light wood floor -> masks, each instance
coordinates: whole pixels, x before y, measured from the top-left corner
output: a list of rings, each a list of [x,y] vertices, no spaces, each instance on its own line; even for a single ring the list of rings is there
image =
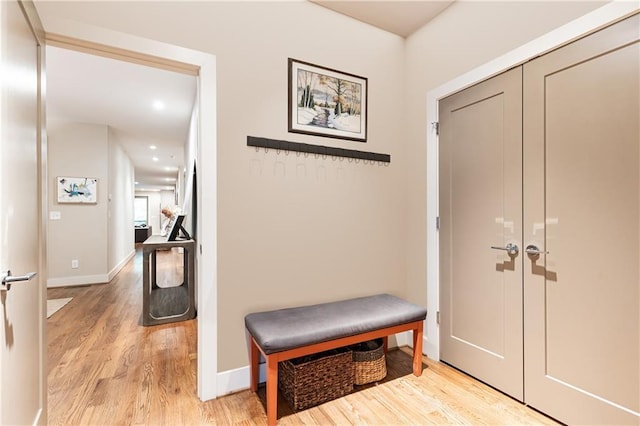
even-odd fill
[[[141,425],[266,424],[264,405],[264,387],[256,395],[248,390],[207,402],[200,402],[196,395],[196,320],[149,327],[141,326],[141,256],[140,251],[111,283],[103,285],[49,289],[48,298],[74,297],[72,301],[48,320],[48,405],[50,425]],[[411,358],[404,350],[388,353],[389,376],[383,383],[362,388],[347,396],[294,414],[283,401],[279,401],[279,422],[284,425],[369,424],[374,425],[417,424],[557,424],[550,419],[447,366],[424,358],[426,367],[421,377],[411,375]]]

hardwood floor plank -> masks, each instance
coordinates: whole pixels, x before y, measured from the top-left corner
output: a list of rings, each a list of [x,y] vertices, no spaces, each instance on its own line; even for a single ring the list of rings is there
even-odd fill
[[[69,303],[47,321],[48,363],[48,401],[50,425],[263,425],[267,423],[263,385],[256,394],[247,390],[206,402],[199,401],[196,394],[197,336],[197,319],[148,327],[141,326],[142,298],[142,270],[141,253],[139,249],[137,254],[110,283],[90,286],[48,289],[48,298],[74,297]],[[387,355],[388,377],[377,384],[358,386],[355,392],[344,397],[300,412],[293,412],[280,394],[279,401],[279,423],[283,425],[341,425],[516,424],[551,425],[555,422],[485,385],[443,364],[424,358],[425,368],[421,377],[412,376],[412,361],[409,350],[392,350]],[[163,283],[175,283],[179,278],[181,257],[162,252],[163,262]]]

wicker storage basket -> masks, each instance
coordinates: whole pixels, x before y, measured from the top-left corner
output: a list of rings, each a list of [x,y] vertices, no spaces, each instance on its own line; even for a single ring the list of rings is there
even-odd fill
[[[354,384],[359,385],[375,382],[383,379],[387,375],[386,360],[382,338],[365,342],[359,344],[350,346],[353,355],[354,367]]]
[[[353,391],[353,363],[351,351],[346,347],[281,362],[279,366],[279,387],[284,397],[294,410],[302,410],[345,395]]]

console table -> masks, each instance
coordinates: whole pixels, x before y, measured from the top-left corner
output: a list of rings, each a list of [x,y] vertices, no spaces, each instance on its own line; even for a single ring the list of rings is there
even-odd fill
[[[194,319],[196,314],[195,305],[195,240],[183,240],[167,241],[167,237],[155,235],[143,242],[143,325],[147,326]],[[180,285],[171,287],[158,287],[157,282],[157,260],[156,251],[178,247],[183,249],[183,281]]]

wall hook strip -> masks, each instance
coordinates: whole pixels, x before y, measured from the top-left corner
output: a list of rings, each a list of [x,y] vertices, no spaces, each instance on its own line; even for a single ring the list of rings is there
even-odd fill
[[[390,154],[383,154],[371,152],[337,148],[319,145],[315,145],[264,138],[259,137],[247,136],[247,146],[257,147],[264,147],[266,152],[269,148],[279,150],[299,152],[305,153],[306,155],[310,154],[321,155],[324,159],[327,155],[352,159],[378,161],[385,163],[390,163],[391,158]]]

